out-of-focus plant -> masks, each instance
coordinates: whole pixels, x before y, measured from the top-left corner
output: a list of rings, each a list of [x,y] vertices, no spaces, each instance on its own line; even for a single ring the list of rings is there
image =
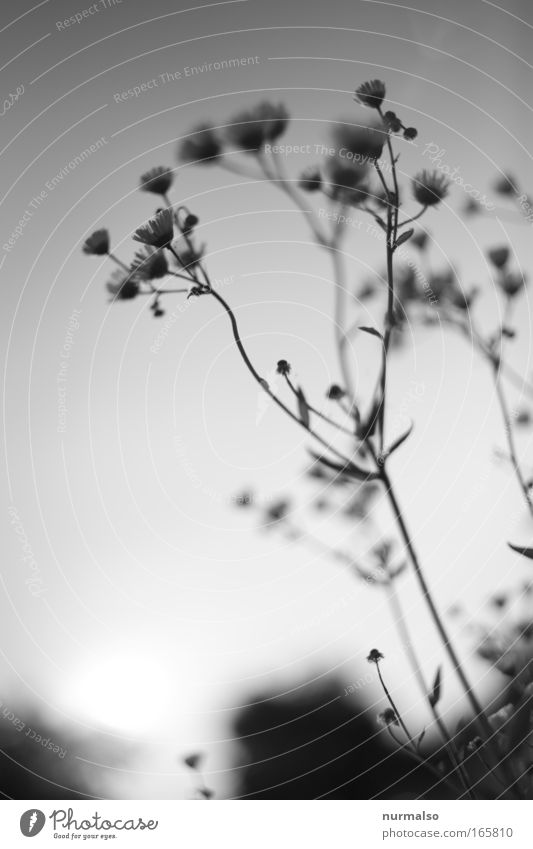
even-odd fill
[[[533,513],[529,484],[516,451],[512,421],[502,380],[506,378],[533,394],[533,389],[504,360],[504,343],[514,335],[511,324],[513,303],[526,283],[520,271],[512,267],[507,247],[491,249],[488,254],[503,300],[503,322],[487,337],[472,324],[471,313],[478,291],[465,292],[452,270],[417,275],[413,268],[400,263],[408,243],[427,258],[428,234],[412,224],[437,208],[447,196],[450,184],[438,171],[422,170],[413,176],[409,190],[415,207],[406,214],[399,182],[397,143],[411,143],[418,132],[385,106],[385,84],[375,79],[356,88],[355,99],[371,116],[365,121],[342,120],[334,124],[333,139],[337,153],[292,179],[287,175],[277,142],[289,125],[289,114],[283,105],[264,102],[231,118],[221,129],[204,124],[192,131],[179,146],[179,159],[186,164],[224,168],[245,177],[266,181],[282,191],[302,212],[318,247],[330,256],[335,294],[333,322],[341,383],[326,390],[334,412],[324,412],[292,378],[291,363],[278,359],[277,371],[284,379],[290,400],[270,386],[244,344],[234,310],[214,285],[205,263],[205,246],[197,242],[198,217],[182,204],[172,204],[169,194],[173,184],[173,170],[162,166],[141,175],[140,189],[158,196],[163,206],[132,235],[142,246],[128,266],[111,252],[108,231],[99,230],[87,239],[82,249],[89,254],[108,255],[118,266],[106,287],[115,301],[147,296],[155,318],[163,316],[162,299],[171,293],[214,298],[228,319],[234,344],[248,372],[274,404],[310,437],[313,442],[311,476],[328,478],[351,494],[344,508],[348,516],[364,518],[368,512],[365,503],[379,488],[390,507],[402,546],[399,564],[395,562],[388,542],[373,550],[370,570],[349,552],[336,552],[308,533],[290,524],[286,502],[269,507],[269,523],[283,524],[292,536],[347,564],[359,577],[382,585],[387,591],[408,659],[442,740],[442,750],[449,766],[449,779],[460,797],[476,797],[480,784],[468,770],[473,751],[484,766],[483,788],[490,787],[492,796],[531,797],[533,788],[522,747],[519,758],[513,757],[513,735],[503,743],[500,720],[487,715],[470,682],[433,595],[388,465],[391,457],[411,435],[412,426],[392,437],[387,426],[388,368],[391,351],[398,340],[409,309],[418,309],[427,322],[428,304],[439,303],[439,318],[465,333],[492,369],[495,389],[502,412],[510,460],[529,510]],[[460,745],[439,711],[443,684],[441,667],[435,670],[430,687],[411,641],[394,585],[404,566],[404,560],[410,565],[445,652],[468,701],[478,732],[467,747]],[[385,290],[386,309],[382,327],[360,325],[350,314],[350,299],[342,246],[347,230],[341,224],[350,208],[368,217],[384,245],[385,272],[379,281],[367,281],[357,295],[362,300]],[[425,730],[412,737],[380,672],[381,652],[372,649],[368,659],[375,665],[388,705],[380,719],[389,732],[415,759],[424,759],[421,748]],[[355,396],[353,334],[359,332],[374,338],[379,365],[375,387],[366,401]],[[530,729],[532,715],[519,703],[508,710]],[[313,194],[329,201],[331,214],[324,221],[312,199]],[[511,178],[495,191],[522,201]],[[177,287],[170,278],[178,278],[188,285]],[[250,504],[249,495],[240,502]]]

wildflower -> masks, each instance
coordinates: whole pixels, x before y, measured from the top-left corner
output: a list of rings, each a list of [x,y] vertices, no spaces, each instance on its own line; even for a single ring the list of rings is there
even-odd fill
[[[326,397],[331,400],[340,400],[345,397],[346,393],[341,387],[336,384],[332,384],[327,391]]]
[[[107,290],[114,299],[119,300],[130,300],[136,297],[139,292],[139,288],[138,281],[131,275],[117,269],[112,274],[110,279],[106,285]]]
[[[290,506],[289,502],[285,499],[281,499],[273,503],[266,512],[265,517],[265,524],[275,524],[284,520],[288,513]]]
[[[399,133],[403,126],[401,121],[393,111],[386,111],[383,117],[384,121],[391,133]]]
[[[384,659],[384,655],[380,651],[376,649],[372,649],[367,657],[367,661],[370,663],[373,663],[377,665],[380,661]]]
[[[133,239],[142,243],[158,248],[168,247],[173,238],[173,216],[170,209],[164,209],[160,211],[145,224],[138,227],[133,235]]]
[[[276,370],[278,374],[284,376],[288,376],[291,371],[291,366],[287,361],[282,359],[278,361]]]
[[[142,175],[140,179],[140,190],[165,196],[173,183],[174,177],[171,170],[163,166],[157,166]]]
[[[161,249],[154,248],[150,245],[146,245],[140,250],[136,252],[134,259],[131,265],[131,272],[139,280],[149,280],[161,278],[168,274],[168,263],[165,255]]]
[[[257,111],[251,110],[242,112],[235,115],[226,129],[226,135],[229,141],[236,147],[248,153],[256,154],[263,146],[267,138],[267,132],[265,123],[258,115]]]
[[[369,195],[368,186],[365,180],[367,176],[367,170],[366,166],[357,164],[348,164],[339,159],[335,158],[328,162],[327,167],[329,185],[328,189],[330,197],[335,200],[340,201],[346,204],[356,205],[367,200]]]
[[[257,116],[263,123],[263,129],[265,140],[270,142],[274,141],[280,137],[286,129],[289,122],[289,114],[283,103],[274,104],[264,101],[257,106],[255,111]]]
[[[522,273],[508,271],[499,278],[498,282],[504,293],[509,297],[514,297],[523,290],[527,279]]]
[[[317,166],[310,166],[301,173],[298,183],[299,186],[302,190],[310,192],[319,191],[322,187],[322,178],[320,170]]]
[[[425,169],[415,175],[412,185],[414,198],[423,206],[432,206],[437,204],[446,197],[449,186],[449,181],[442,175],[435,171],[429,171]]]
[[[518,193],[517,184],[515,178],[509,174],[504,174],[496,180],[494,184],[494,191],[499,194],[506,196],[513,195]]]
[[[426,232],[421,230],[414,234],[411,238],[411,243],[420,250],[423,251],[427,244],[430,235]]]
[[[219,158],[222,153],[222,143],[220,138],[212,127],[207,124],[196,126],[196,128],[181,144],[178,151],[179,159],[185,162],[194,163],[213,163]]]
[[[82,248],[83,252],[90,255],[105,255],[109,253],[110,243],[109,233],[107,229],[99,229],[91,234],[85,241]]]
[[[361,104],[368,107],[376,109],[380,108],[386,93],[385,83],[380,80],[375,79],[361,84],[355,91],[355,99]]]
[[[198,225],[199,219],[195,214],[190,213],[187,214],[183,223],[180,229],[183,234],[190,234],[194,228]]]
[[[388,708],[378,714],[378,720],[382,725],[387,726],[399,726],[398,718],[395,711],[391,708]]]
[[[387,138],[387,128],[383,121],[377,118],[365,124],[355,125],[351,123],[340,123],[334,128],[333,137],[339,152],[345,150],[352,157],[355,162],[371,162],[379,158]]]
[[[507,264],[509,257],[510,252],[508,246],[501,246],[503,247],[496,248],[489,250],[488,254],[488,258],[496,268],[501,269]]]
[[[197,770],[201,763],[202,759],[202,755],[199,753],[193,753],[183,758],[183,763],[188,767],[193,770]]]

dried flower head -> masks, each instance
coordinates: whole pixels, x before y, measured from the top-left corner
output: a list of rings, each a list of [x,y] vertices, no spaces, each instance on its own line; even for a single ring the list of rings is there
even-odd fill
[[[339,154],[346,156],[346,152],[355,163],[370,163],[380,157],[388,135],[387,127],[377,115],[372,121],[356,125],[350,122],[339,122],[333,131],[333,138]]]
[[[498,283],[505,294],[509,297],[514,297],[524,290],[527,279],[524,275],[518,272],[509,271],[498,277]]]
[[[264,520],[265,525],[269,525],[276,524],[283,521],[286,518],[290,508],[290,503],[285,499],[281,499],[273,503],[267,510],[266,509]]]
[[[130,300],[136,297],[139,292],[139,287],[137,279],[132,275],[118,269],[115,269],[106,285],[107,290],[114,300]]]
[[[398,133],[402,129],[403,125],[401,121],[398,117],[394,111],[388,110],[383,116],[384,121],[387,127],[391,133]]]
[[[390,726],[399,726],[398,718],[395,711],[391,708],[388,708],[378,714],[378,721],[383,725],[387,727]]]
[[[494,191],[499,194],[505,196],[513,195],[518,193],[517,183],[513,175],[508,173],[500,176],[494,183]]]
[[[291,371],[291,367],[287,360],[282,359],[278,361],[276,369],[277,373],[284,376],[288,376]]]
[[[214,163],[221,155],[223,151],[223,147],[221,139],[217,132],[208,124],[203,124],[196,127],[190,134],[188,138],[182,141],[178,151],[178,156],[181,161],[198,164],[199,163],[205,164]]]
[[[131,272],[137,279],[145,281],[162,278],[168,274],[168,264],[166,256],[161,249],[154,248],[150,245],[146,245],[135,253],[134,259],[131,265]]]
[[[174,234],[173,229],[173,215],[170,209],[162,209],[146,223],[137,228],[133,235],[133,239],[139,242],[158,248],[162,248],[166,247],[171,243]]]
[[[429,235],[426,231],[420,230],[415,232],[411,238],[410,243],[422,251],[426,248],[429,239]]]
[[[362,83],[355,91],[355,99],[361,104],[370,108],[379,109],[381,106],[386,93],[385,82],[375,79],[370,81]]]
[[[264,101],[257,106],[255,111],[257,118],[263,122],[263,130],[265,141],[271,142],[277,140],[285,131],[288,125],[290,118],[289,114],[284,104],[280,103],[274,104],[267,101]]]
[[[436,205],[441,202],[448,193],[449,181],[442,175],[435,171],[429,171],[425,169],[414,176],[412,184],[414,198],[423,206],[431,206]]]
[[[327,391],[326,395],[328,399],[333,400],[340,400],[345,397],[346,393],[340,386],[336,384],[332,384]]]
[[[510,252],[508,246],[503,246],[501,247],[495,248],[488,251],[488,257],[492,264],[498,269],[502,269],[507,263],[509,258]]]
[[[201,763],[203,755],[199,753],[193,753],[183,758],[183,763],[188,767],[193,770],[197,770]]]
[[[418,131],[413,127],[408,127],[404,129],[403,136],[405,140],[411,141],[415,139],[418,135]]]
[[[368,200],[369,194],[368,185],[366,181],[368,174],[367,166],[354,163],[350,163],[338,158],[333,158],[328,161],[326,166],[328,181],[327,194],[334,200],[347,204],[355,206]]]
[[[82,249],[85,254],[92,255],[105,255],[109,253],[110,243],[109,233],[107,229],[99,229],[91,234],[84,242]]]
[[[321,172],[318,166],[309,166],[300,175],[298,183],[299,187],[303,190],[309,192],[319,191],[322,187],[322,177]]]
[[[267,139],[265,122],[258,114],[257,110],[247,110],[239,113],[232,118],[226,129],[226,136],[229,142],[234,146],[248,153],[255,154],[263,147]]]
[[[376,649],[372,649],[367,657],[367,661],[370,663],[373,663],[377,665],[380,661],[384,659],[384,655],[380,651]]]
[[[157,166],[140,176],[140,190],[156,194],[165,195],[173,184],[174,176],[171,169],[163,166]]]

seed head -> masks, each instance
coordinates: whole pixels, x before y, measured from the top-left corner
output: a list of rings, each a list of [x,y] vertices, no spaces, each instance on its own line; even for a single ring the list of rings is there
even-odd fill
[[[356,101],[365,106],[376,109],[380,108],[386,93],[385,82],[375,79],[370,81],[362,83],[355,91],[355,97]]]
[[[412,185],[414,198],[423,206],[431,206],[436,205],[447,196],[449,185],[449,181],[442,175],[435,171],[429,171],[425,169],[414,176]]]
[[[180,145],[178,152],[178,158],[182,161],[195,164],[213,164],[220,157],[223,151],[223,147],[221,139],[214,129],[209,124],[203,124],[196,127],[191,133]]]
[[[146,223],[137,228],[133,235],[133,239],[139,242],[158,248],[168,247],[173,238],[173,215],[170,209],[162,209]]]
[[[168,264],[167,259],[162,250],[153,247],[149,245],[146,245],[135,253],[134,259],[131,265],[131,273],[139,280],[149,280],[162,278],[168,274]]]
[[[377,665],[380,661],[384,659],[384,655],[380,651],[376,649],[372,649],[367,657],[367,661],[370,663],[373,663]]]
[[[84,242],[82,249],[85,254],[92,255],[105,255],[109,253],[110,241],[109,233],[107,229],[99,229],[91,234]]]
[[[303,190],[309,192],[319,191],[322,187],[322,176],[318,166],[310,166],[301,173],[298,183],[299,187]]]
[[[117,269],[112,274],[109,280],[106,284],[106,288],[113,300],[130,300],[136,297],[139,292],[139,287],[138,282],[132,275]]]
[[[336,384],[332,384],[327,391],[326,395],[328,399],[333,400],[341,400],[346,394],[345,390],[340,387],[340,386]]]
[[[500,247],[489,250],[488,257],[491,262],[497,269],[501,269],[505,267],[508,261],[510,252],[507,246]]]
[[[399,726],[398,718],[395,711],[391,708],[387,708],[382,712],[378,714],[378,720],[382,725],[387,726]]]
[[[278,374],[284,376],[288,376],[291,371],[291,367],[287,360],[282,359],[278,361],[276,370]]]
[[[165,195],[172,185],[174,178],[173,172],[169,168],[162,166],[157,166],[142,175],[140,179],[140,190],[156,194]]]

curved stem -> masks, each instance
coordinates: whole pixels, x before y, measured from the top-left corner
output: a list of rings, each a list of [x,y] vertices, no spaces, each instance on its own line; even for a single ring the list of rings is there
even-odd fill
[[[130,268],[121,260],[113,253],[110,250],[108,253],[108,257],[120,267],[129,273],[130,272]]]
[[[274,402],[281,409],[294,421],[305,430],[325,448],[341,460],[343,464],[348,465],[350,461],[340,452],[332,446],[294,413],[273,393],[268,384],[258,373],[252,363],[241,340],[238,325],[233,311],[229,305],[216,290],[211,288],[209,292],[220,304],[226,312],[231,324],[234,340],[238,350],[246,366],[256,381],[263,390]]]
[[[398,223],[398,228],[404,227],[404,226],[417,220],[426,212],[428,206],[423,206],[417,214]]]
[[[416,751],[416,746],[412,737],[406,726],[384,681],[379,664],[379,660],[375,663],[379,679],[382,687],[396,718],[399,723],[414,751]]]

